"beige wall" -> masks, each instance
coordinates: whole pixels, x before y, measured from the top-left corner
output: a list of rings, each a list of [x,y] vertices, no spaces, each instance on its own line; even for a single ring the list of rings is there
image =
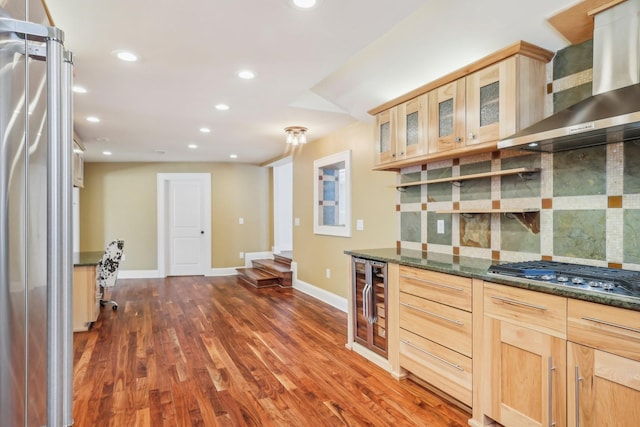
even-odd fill
[[[300,226],[293,227],[293,258],[298,266],[298,279],[346,298],[349,282],[349,257],[342,252],[348,249],[362,249],[384,247],[395,247],[397,236],[396,206],[395,173],[370,171],[373,165],[372,143],[374,135],[374,128],[373,124],[355,123],[326,137],[308,144],[294,157],[293,168],[294,181],[293,208],[293,216],[300,219]],[[348,238],[319,235],[313,234],[313,162],[317,159],[348,149],[352,152],[352,237]],[[355,225],[357,219],[364,220],[364,231],[357,231]],[[327,279],[325,273],[327,268],[331,270],[331,278]]]
[[[115,238],[124,238],[126,258],[122,265],[123,270],[155,270],[157,266],[157,200],[156,189],[158,173],[210,173],[212,198],[212,268],[232,267],[243,265],[244,261],[239,258],[239,252],[253,252],[270,250],[272,243],[270,236],[270,195],[269,172],[267,168],[252,165],[231,163],[86,163],[84,173],[85,186],[80,192],[80,251],[99,251],[104,249],[106,243]],[[244,217],[244,225],[238,224],[238,217]]]

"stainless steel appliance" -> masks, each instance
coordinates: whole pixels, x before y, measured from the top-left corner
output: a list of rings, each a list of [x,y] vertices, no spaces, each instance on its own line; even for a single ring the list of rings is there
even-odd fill
[[[617,295],[640,298],[640,271],[607,268],[552,261],[527,261],[521,262],[497,264],[493,265],[488,269],[488,273],[501,276],[508,276],[540,282],[566,286],[586,292],[604,292]]]
[[[497,148],[516,148],[522,150],[554,152],[637,139],[640,138],[640,0],[627,0],[595,15],[594,22],[593,49],[593,77],[592,96],[533,125],[499,142]]]
[[[353,300],[354,324],[354,341],[383,356],[387,356],[386,316],[387,310],[387,264],[383,262],[353,257],[353,285],[354,296]]]
[[[58,29],[28,22],[14,20],[0,7],[0,423],[4,426],[64,426],[72,424],[71,399],[72,357],[71,300],[72,272],[71,205],[71,57],[63,50],[63,33]]]

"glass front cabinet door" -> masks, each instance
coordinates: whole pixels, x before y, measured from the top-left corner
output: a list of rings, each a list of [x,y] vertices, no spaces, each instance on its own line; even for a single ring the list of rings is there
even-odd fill
[[[375,149],[374,156],[374,163],[378,165],[388,163],[396,160],[396,153],[397,127],[396,118],[397,106],[376,115],[376,122],[375,141],[374,145]]]
[[[465,145],[473,145],[498,140],[500,136],[500,128],[503,116],[507,109],[505,105],[506,97],[506,89],[505,78],[507,66],[506,61],[491,66],[472,74],[466,78],[466,138]]]
[[[428,108],[428,95],[425,94],[399,105],[397,115],[398,125],[396,159],[401,160],[411,158],[428,153],[428,133],[425,127],[427,122]]]
[[[464,146],[465,118],[465,83],[464,79],[459,79],[435,89],[429,93],[429,117],[430,119],[429,132],[430,153],[435,153],[462,147]]]

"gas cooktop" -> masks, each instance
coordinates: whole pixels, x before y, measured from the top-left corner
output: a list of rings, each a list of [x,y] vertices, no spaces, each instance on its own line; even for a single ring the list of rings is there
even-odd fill
[[[520,278],[570,287],[587,291],[612,293],[613,294],[640,298],[640,271],[625,270],[551,261],[528,261],[521,262],[498,264],[493,265],[487,270],[490,274]]]

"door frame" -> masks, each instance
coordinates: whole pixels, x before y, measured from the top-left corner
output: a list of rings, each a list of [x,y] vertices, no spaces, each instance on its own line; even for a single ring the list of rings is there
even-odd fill
[[[169,186],[172,181],[185,180],[197,180],[202,184],[204,209],[203,212],[203,226],[205,245],[203,256],[205,261],[201,274],[206,275],[210,275],[211,265],[211,173],[157,173],[157,260],[158,272],[160,277],[167,277],[167,266],[169,261],[168,242],[169,237],[168,206],[170,198],[168,197]]]
[[[293,251],[293,166],[293,161],[292,157],[287,157],[270,165],[273,172],[273,227],[274,243],[273,252],[278,253],[285,251]]]

